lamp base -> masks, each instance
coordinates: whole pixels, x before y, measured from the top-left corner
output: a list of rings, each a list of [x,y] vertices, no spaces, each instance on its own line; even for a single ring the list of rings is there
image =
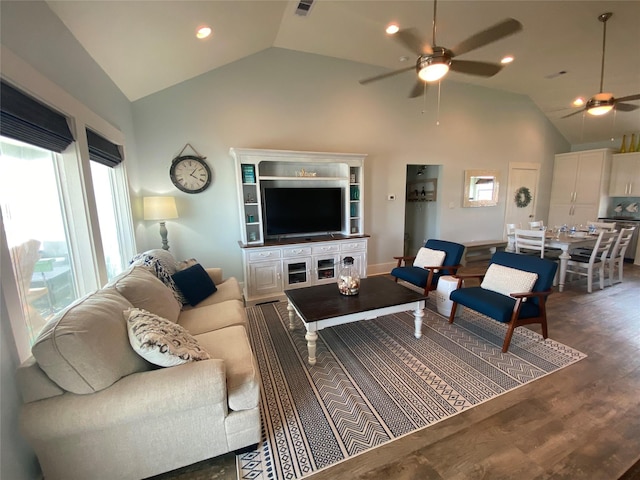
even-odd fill
[[[165,222],[163,221],[164,222],[160,222],[160,234],[162,242],[162,249],[167,250],[169,250],[168,239],[167,240],[168,233]]]

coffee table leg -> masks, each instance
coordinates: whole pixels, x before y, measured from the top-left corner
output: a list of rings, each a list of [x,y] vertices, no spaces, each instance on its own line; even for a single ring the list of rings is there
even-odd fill
[[[289,319],[289,330],[294,330],[295,328],[295,322],[294,324],[295,316],[295,311],[291,303],[288,303],[287,307]]]
[[[414,311],[414,318],[415,330],[414,335],[417,339],[421,338],[422,334],[421,327],[422,329],[422,319],[424,316],[424,310],[419,303]]]
[[[317,332],[310,330],[310,325],[307,325],[307,332],[304,338],[307,340],[308,356],[308,362],[311,366],[316,364],[316,343],[318,336]]]

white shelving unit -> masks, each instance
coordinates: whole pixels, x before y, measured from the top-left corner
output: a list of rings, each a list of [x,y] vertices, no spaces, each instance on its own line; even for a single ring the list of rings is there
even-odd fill
[[[235,160],[238,191],[239,213],[241,229],[239,243],[243,253],[245,298],[249,304],[282,296],[285,289],[335,282],[344,256],[352,256],[362,278],[366,277],[368,239],[364,231],[364,154],[353,154],[231,148],[230,153]],[[283,187],[340,187],[343,192],[343,224],[340,234],[319,236],[285,237],[275,239],[265,238],[265,233],[262,206],[262,193],[266,187],[274,188]]]

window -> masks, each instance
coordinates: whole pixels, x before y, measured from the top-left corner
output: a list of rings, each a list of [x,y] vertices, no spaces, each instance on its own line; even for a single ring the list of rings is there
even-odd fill
[[[30,354],[31,345],[47,320],[78,298],[98,288],[125,267],[124,262],[133,256],[135,248],[126,173],[122,163],[123,134],[54,85],[28,69],[17,75],[31,85],[30,92],[43,92],[47,103],[23,93],[16,87],[0,82],[0,256],[4,264],[14,267],[0,269],[2,300],[6,305],[19,358],[24,361]],[[107,172],[92,165],[96,159],[102,164],[106,163]],[[86,126],[89,122],[98,128],[90,132]],[[107,133],[103,138],[97,131]]]
[[[126,268],[128,259],[132,257],[121,249],[120,232],[117,213],[117,171],[98,162],[92,161],[90,163],[101,237],[108,279],[112,279]]]
[[[24,316],[31,344],[49,318],[72,302],[78,296],[70,247],[62,205],[57,172],[60,156],[56,153],[0,136],[0,204],[4,228]]]

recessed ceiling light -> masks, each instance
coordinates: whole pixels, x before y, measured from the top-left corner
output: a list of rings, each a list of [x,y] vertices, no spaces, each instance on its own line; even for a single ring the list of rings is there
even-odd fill
[[[388,25],[385,31],[386,31],[386,33],[391,35],[397,33],[399,30],[399,26],[396,24],[392,24]]]
[[[585,103],[584,99],[581,97],[577,97],[572,103],[572,105],[577,106],[583,106]]]
[[[510,55],[507,55],[501,59],[501,63],[504,64],[508,64],[514,61],[514,57]]]
[[[204,39],[211,35],[212,31],[211,27],[206,26],[202,26],[197,29],[196,36],[199,39]]]

